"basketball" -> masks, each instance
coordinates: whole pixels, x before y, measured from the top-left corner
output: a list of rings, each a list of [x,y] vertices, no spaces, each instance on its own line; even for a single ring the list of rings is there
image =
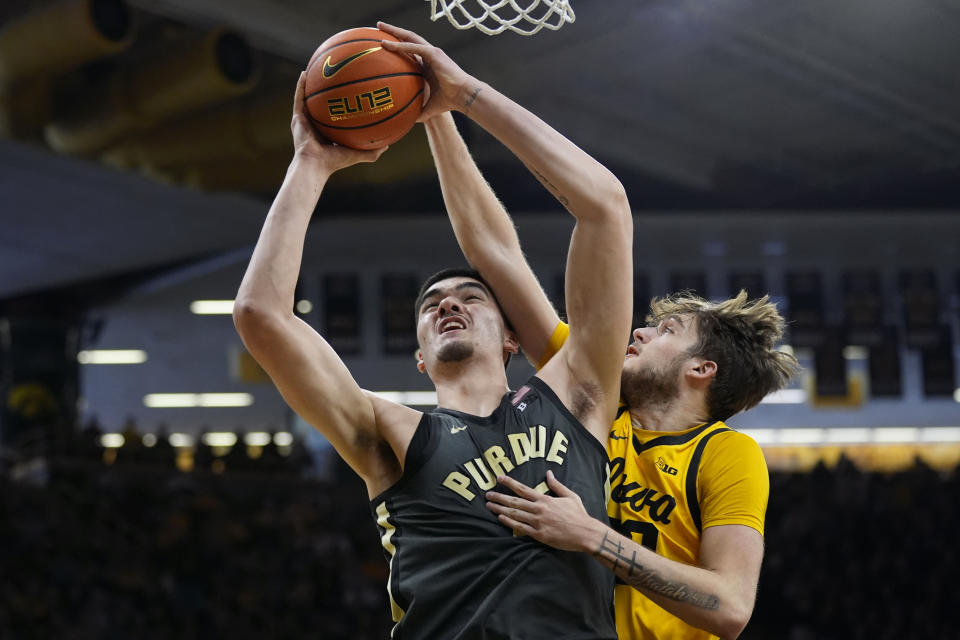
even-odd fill
[[[321,44],[311,58],[306,70],[305,89],[306,111],[322,135],[333,142],[358,149],[374,149],[396,142],[413,127],[421,111],[424,88],[424,80],[420,66],[412,57],[388,51],[379,46],[382,40],[397,41],[394,37],[375,28],[355,28],[340,32]]]

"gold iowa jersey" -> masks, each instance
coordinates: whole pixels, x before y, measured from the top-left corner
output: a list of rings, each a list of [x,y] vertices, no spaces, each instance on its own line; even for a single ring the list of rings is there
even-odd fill
[[[648,431],[632,427],[629,413],[624,406],[610,433],[609,450],[611,462],[611,501],[607,504],[611,526],[664,557],[689,564],[697,564],[701,533],[706,527],[733,524],[749,526],[762,534],[769,491],[769,478],[762,452],[753,439],[730,428],[720,421],[677,432]],[[690,626],[630,586],[619,583],[616,588],[616,613],[619,639],[704,640],[718,637],[703,630]]]
[[[622,406],[609,435],[608,448],[611,464],[611,499],[607,507],[611,526],[635,541],[669,559],[693,565],[697,564],[702,530],[711,526],[735,524],[749,526],[762,534],[769,493],[769,475],[761,449],[753,439],[728,427],[720,421],[675,432],[649,431],[633,427],[629,412]],[[615,591],[615,609],[618,637],[622,640],[703,640],[718,638],[708,632],[687,624],[629,585],[617,584]],[[541,366],[558,351],[568,335],[568,326],[561,322],[554,333]]]

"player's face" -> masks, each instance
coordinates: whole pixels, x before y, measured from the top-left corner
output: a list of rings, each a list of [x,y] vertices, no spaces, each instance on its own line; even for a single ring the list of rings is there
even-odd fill
[[[502,315],[494,298],[482,283],[469,277],[456,277],[438,281],[428,290],[418,311],[418,321],[417,334],[424,362],[453,362],[466,360],[479,351],[489,351],[502,357],[504,341],[504,327]]]
[[[664,319],[655,326],[636,328],[633,333],[634,340],[629,346],[624,362],[621,380],[621,394],[628,405],[635,406],[639,404],[662,403],[668,402],[677,396],[683,383],[683,369],[689,358],[689,349],[696,345],[698,338],[694,317],[672,315]]]

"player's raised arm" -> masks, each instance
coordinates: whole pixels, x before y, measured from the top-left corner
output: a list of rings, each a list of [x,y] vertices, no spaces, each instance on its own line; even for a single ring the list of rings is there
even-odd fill
[[[308,325],[293,314],[294,296],[308,224],[324,185],[332,172],[359,162],[375,160],[382,151],[359,151],[323,143],[318,139],[303,112],[303,79],[302,75],[296,92],[292,125],[295,152],[283,183],[268,214],[236,298],[233,315],[236,328],[248,350],[268,373],[289,405],[302,417],[324,433],[345,460],[366,480],[376,475],[378,470],[370,468],[370,457],[359,443],[370,441],[364,434],[374,435],[377,428],[374,404],[361,390],[341,360],[325,340]]]
[[[526,356],[535,365],[540,363],[559,318],[524,256],[513,222],[476,165],[450,114],[445,112],[424,122],[436,165],[446,209],[459,244],[469,263],[482,274],[492,288],[504,312],[511,322]]]
[[[571,334],[562,351],[563,359],[554,358],[541,374],[568,404],[583,408],[586,413],[578,416],[600,440],[606,442],[606,432],[614,416],[625,340],[629,337],[632,301],[632,218],[625,192],[619,181],[606,168],[529,111],[463,71],[445,53],[412,32],[380,23],[380,27],[402,41],[398,43],[383,42],[384,48],[420,56],[432,92],[422,119],[456,108],[468,116],[507,146],[577,219],[567,261],[566,295]]]

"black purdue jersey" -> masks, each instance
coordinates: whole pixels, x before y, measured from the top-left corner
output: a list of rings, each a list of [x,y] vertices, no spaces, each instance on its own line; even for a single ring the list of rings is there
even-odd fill
[[[616,639],[613,602],[614,575],[589,554],[556,550],[506,528],[486,507],[484,494],[496,485],[496,475],[505,474],[545,492],[547,469],[579,496],[590,515],[605,522],[609,483],[607,451],[565,407],[545,383],[534,377],[516,392],[508,393],[489,417],[478,417],[443,408],[424,413],[406,455],[404,474],[397,483],[370,502],[390,568],[388,587],[395,625],[393,640]]]

